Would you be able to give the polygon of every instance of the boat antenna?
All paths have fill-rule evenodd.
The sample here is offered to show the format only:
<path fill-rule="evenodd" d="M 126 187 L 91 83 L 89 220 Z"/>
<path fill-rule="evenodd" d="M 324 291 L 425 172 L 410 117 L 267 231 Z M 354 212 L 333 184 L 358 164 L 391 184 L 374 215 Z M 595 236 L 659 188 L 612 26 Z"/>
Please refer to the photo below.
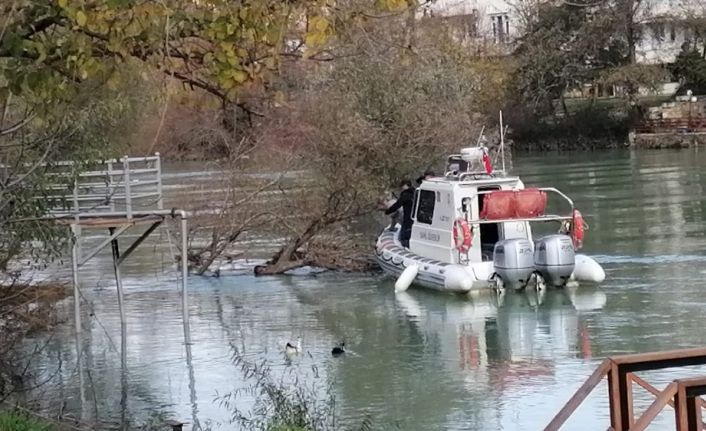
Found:
<path fill-rule="evenodd" d="M 500 110 L 499 112 L 499 116 L 500 138 L 500 149 L 502 165 L 502 169 L 503 173 L 506 173 L 505 170 L 504 143 L 504 136 L 505 130 L 503 127 L 503 119 L 502 110 Z"/>
<path fill-rule="evenodd" d="M 485 128 L 485 125 L 483 125 L 479 134 L 476 145 L 477 147 L 480 146 L 481 141 L 483 137 L 483 133 Z"/>

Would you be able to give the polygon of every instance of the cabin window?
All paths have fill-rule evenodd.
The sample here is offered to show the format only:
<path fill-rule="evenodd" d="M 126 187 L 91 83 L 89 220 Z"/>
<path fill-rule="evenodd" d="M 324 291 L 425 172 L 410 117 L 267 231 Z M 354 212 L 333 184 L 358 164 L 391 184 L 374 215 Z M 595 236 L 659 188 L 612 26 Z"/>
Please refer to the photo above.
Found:
<path fill-rule="evenodd" d="M 416 213 L 416 218 L 417 222 L 427 224 L 432 224 L 433 215 L 436 197 L 436 193 L 434 191 L 424 190 L 420 190 L 419 192 L 417 212 Z"/>

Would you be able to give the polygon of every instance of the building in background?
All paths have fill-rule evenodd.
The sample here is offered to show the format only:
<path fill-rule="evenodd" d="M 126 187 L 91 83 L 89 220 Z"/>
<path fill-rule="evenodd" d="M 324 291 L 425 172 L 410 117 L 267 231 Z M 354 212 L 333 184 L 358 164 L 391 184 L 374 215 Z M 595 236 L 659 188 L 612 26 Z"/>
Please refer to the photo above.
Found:
<path fill-rule="evenodd" d="M 426 18 L 442 20 L 456 29 L 458 38 L 468 43 L 479 49 L 491 48 L 492 53 L 498 53 L 511 54 L 513 43 L 522 32 L 521 20 L 517 19 L 517 12 L 511 1 L 499 0 L 433 0 L 423 6 L 421 14 Z"/>
<path fill-rule="evenodd" d="M 664 64 L 674 62 L 677 56 L 684 46 L 702 50 L 704 46 L 704 38 L 706 34 L 706 0 L 643 0 L 638 9 L 635 20 L 640 30 L 640 37 L 636 46 L 636 62 L 642 64 Z"/>
<path fill-rule="evenodd" d="M 636 46 L 636 62 L 640 64 L 664 64 L 673 62 L 685 44 L 703 49 L 706 30 L 706 0 L 635 0 L 635 20 L 639 36 Z M 466 40 L 479 41 L 505 46 L 504 51 L 510 55 L 515 40 L 523 35 L 526 21 L 530 19 L 533 7 L 541 0 L 433 0 L 423 5 L 422 16 L 442 19 L 459 28 L 459 34 Z"/>

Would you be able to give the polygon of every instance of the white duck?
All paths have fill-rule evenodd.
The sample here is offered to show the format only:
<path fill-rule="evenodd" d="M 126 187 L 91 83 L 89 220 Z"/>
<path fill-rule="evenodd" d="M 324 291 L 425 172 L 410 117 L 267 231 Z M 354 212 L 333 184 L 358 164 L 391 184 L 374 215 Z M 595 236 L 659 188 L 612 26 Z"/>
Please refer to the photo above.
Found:
<path fill-rule="evenodd" d="M 300 353 L 302 349 L 301 342 L 301 338 L 298 338 L 296 344 L 292 344 L 291 342 L 287 342 L 285 346 L 285 353 L 289 355 L 295 355 Z"/>

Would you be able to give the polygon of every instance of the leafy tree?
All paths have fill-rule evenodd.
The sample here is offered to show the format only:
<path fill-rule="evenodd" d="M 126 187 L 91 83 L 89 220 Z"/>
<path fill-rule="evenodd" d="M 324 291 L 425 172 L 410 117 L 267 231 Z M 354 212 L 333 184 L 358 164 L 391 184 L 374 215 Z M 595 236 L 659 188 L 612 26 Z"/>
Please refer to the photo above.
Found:
<path fill-rule="evenodd" d="M 514 75 L 514 85 L 523 101 L 533 110 L 539 109 L 545 114 L 554 112 L 553 100 L 560 99 L 567 90 L 575 88 L 595 80 L 601 70 L 621 62 L 622 43 L 612 38 L 610 30 L 611 22 L 607 17 L 597 16 L 591 13 L 588 8 L 565 3 L 559 6 L 548 4 L 541 4 L 535 21 L 531 22 L 526 35 L 522 38 L 516 52 L 518 66 Z"/>
<path fill-rule="evenodd" d="M 324 42 L 331 30 L 326 18 L 317 14 L 322 3 L 317 0 L 297 0 L 284 2 L 276 0 L 234 2 L 223 0 L 192 1 L 188 0 L 101 0 L 97 1 L 71 0 L 16 0 L 0 7 L 5 32 L 0 50 L 0 59 L 6 59 L 4 70 L 8 86 L 15 93 L 29 93 L 45 97 L 54 97 L 66 88 L 66 81 L 75 81 L 99 74 L 114 65 L 130 58 L 138 59 L 193 88 L 199 88 L 218 98 L 225 105 L 234 104 L 250 112 L 238 98 L 241 89 L 266 81 L 269 73 L 277 70 L 279 54 L 292 50 L 286 40 L 305 40 L 310 49 Z M 301 37 L 291 33 L 302 19 L 306 24 Z"/>
<path fill-rule="evenodd" d="M 706 91 L 706 60 L 701 53 L 694 49 L 686 49 L 681 51 L 678 55 L 674 63 L 670 66 L 670 70 L 676 78 L 692 87 L 691 89 L 698 94 L 704 94 Z"/>
<path fill-rule="evenodd" d="M 41 106 L 25 93 L 18 96 L 11 92 L 6 92 L 2 100 L 3 114 L 0 120 L 0 272 L 6 269 L 10 259 L 23 252 L 23 246 L 31 240 L 42 240 L 45 246 L 28 248 L 33 257 L 39 259 L 58 254 L 65 231 L 39 220 L 52 206 L 61 203 L 54 197 L 68 191 L 56 188 L 57 179 L 50 176 L 53 164 L 60 160 L 88 161 L 121 155 L 130 142 L 132 128 L 144 108 L 150 104 L 149 93 L 140 80 L 134 80 L 134 71 L 126 66 L 113 73 L 114 85 L 109 88 L 96 81 L 88 80 L 74 86 L 71 99 L 48 100 Z M 80 162 L 69 175 L 75 175 L 83 166 Z"/>

